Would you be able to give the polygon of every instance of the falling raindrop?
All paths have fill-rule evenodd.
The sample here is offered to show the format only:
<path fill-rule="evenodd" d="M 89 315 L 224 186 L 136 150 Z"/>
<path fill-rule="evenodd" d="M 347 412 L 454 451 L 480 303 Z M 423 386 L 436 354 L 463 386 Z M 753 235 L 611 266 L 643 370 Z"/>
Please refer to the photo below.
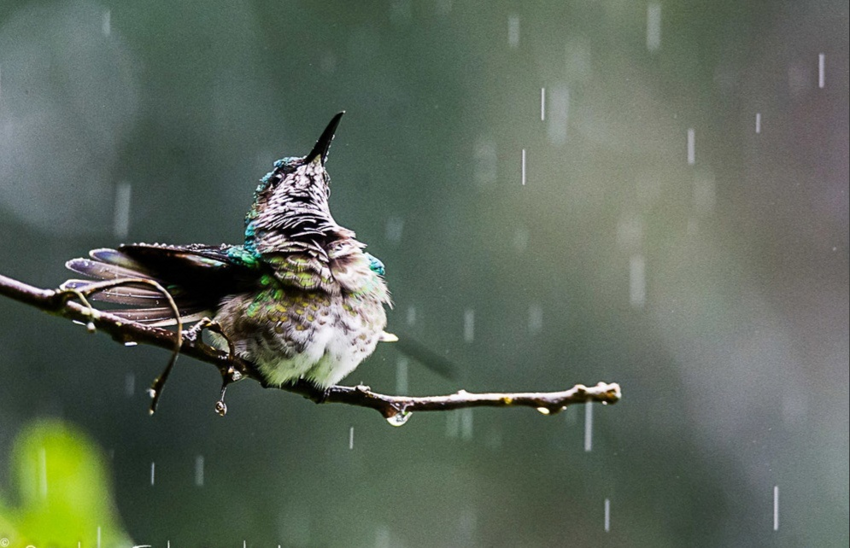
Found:
<path fill-rule="evenodd" d="M 825 53 L 819 53 L 818 58 L 818 85 L 821 90 L 825 87 Z"/>
<path fill-rule="evenodd" d="M 529 306 L 528 329 L 530 334 L 533 335 L 538 333 L 542 330 L 543 322 L 543 311 L 541 305 L 534 303 Z"/>
<path fill-rule="evenodd" d="M 604 501 L 604 529 L 606 533 L 610 531 L 610 501 L 607 497 Z"/>
<path fill-rule="evenodd" d="M 593 416 L 593 408 L 592 403 L 586 403 L 585 406 L 585 425 L 584 448 L 585 452 L 590 452 L 592 449 L 592 438 Z"/>
<path fill-rule="evenodd" d="M 497 150 L 495 142 L 491 139 L 481 135 L 476 142 L 474 152 L 474 180 L 477 185 L 482 186 L 488 186 L 496 182 L 497 176 Z"/>
<path fill-rule="evenodd" d="M 517 48 L 519 44 L 520 36 L 520 21 L 519 16 L 515 14 L 511 14 L 508 19 L 508 43 L 511 48 Z"/>
<path fill-rule="evenodd" d="M 102 19 L 102 32 L 104 36 L 110 36 L 111 32 L 111 10 L 108 9 L 103 12 Z"/>
<path fill-rule="evenodd" d="M 645 265 L 644 255 L 636 254 L 631 256 L 630 261 L 630 286 L 630 304 L 635 308 L 642 308 L 645 302 L 646 294 Z M 588 413 L 590 413 L 590 405 L 588 405 Z"/>
<path fill-rule="evenodd" d="M 115 198 L 114 225 L 114 235 L 119 239 L 127 237 L 129 231 L 130 215 L 131 186 L 129 182 L 122 181 L 116 185 Z"/>
<path fill-rule="evenodd" d="M 473 436 L 473 411 L 470 407 L 465 409 L 461 410 L 461 435 L 462 439 L 467 440 L 471 440 Z"/>
<path fill-rule="evenodd" d="M 195 458 L 195 485 L 201 488 L 204 484 L 204 458 L 201 454 Z"/>
<path fill-rule="evenodd" d="M 688 165 L 695 165 L 695 131 L 692 127 L 687 130 L 687 161 Z"/>
<path fill-rule="evenodd" d="M 407 357 L 403 356 L 399 356 L 397 363 L 396 380 L 396 393 L 400 395 L 408 393 L 408 369 L 409 361 Z"/>
<path fill-rule="evenodd" d="M 394 415 L 387 418 L 387 422 L 394 427 L 398 427 L 402 426 L 407 423 L 412 415 L 411 412 L 404 411 L 400 411 Z"/>
<path fill-rule="evenodd" d="M 650 2 L 647 6 L 647 25 L 646 44 L 648 51 L 653 52 L 659 49 L 661 44 L 661 5 L 657 2 Z"/>
<path fill-rule="evenodd" d="M 466 343 L 472 343 L 474 339 L 474 320 L 475 322 L 474 310 L 470 309 L 466 309 L 464 313 L 464 339 Z"/>
<path fill-rule="evenodd" d="M 477 514 L 475 507 L 469 506 L 462 510 L 459 517 L 458 532 L 456 536 L 459 546 L 473 546 L 475 543 L 475 536 L 478 521 Z"/>
<path fill-rule="evenodd" d="M 778 532 L 779 526 L 779 489 L 778 485 L 773 487 L 773 530 Z"/>
<path fill-rule="evenodd" d="M 406 322 L 410 327 L 416 323 L 417 313 L 416 307 L 412 305 L 407 307 L 406 316 Z"/>
<path fill-rule="evenodd" d="M 550 108 L 550 113 L 547 131 L 548 138 L 551 144 L 558 146 L 562 146 L 567 142 L 570 95 L 569 88 L 563 85 L 554 87 L 551 91 L 549 100 Z"/>
<path fill-rule="evenodd" d="M 153 486 L 155 485 L 155 462 L 151 462 L 150 473 L 150 485 Z"/>
<path fill-rule="evenodd" d="M 540 117 L 541 121 L 545 121 L 545 116 L 546 110 L 545 112 L 546 100 L 546 91 L 545 87 L 542 87 L 540 97 Z"/>
<path fill-rule="evenodd" d="M 349 449 L 352 450 L 354 445 L 354 427 L 352 426 L 350 427 L 349 436 Z"/>
<path fill-rule="evenodd" d="M 385 526 L 381 524 L 376 530 L 375 548 L 388 548 L 392 547 L 390 533 L 389 529 Z"/>
<path fill-rule="evenodd" d="M 385 233 L 386 239 L 391 242 L 396 244 L 400 242 L 402 237 L 404 221 L 401 217 L 393 216 L 387 219 Z"/>
<path fill-rule="evenodd" d="M 524 187 L 526 184 L 526 164 L 527 166 L 526 157 L 527 159 L 526 149 L 522 149 L 521 166 L 521 183 Z"/>
<path fill-rule="evenodd" d="M 761 113 L 756 113 L 755 130 L 756 135 L 761 133 Z"/>
<path fill-rule="evenodd" d="M 125 376 L 125 392 L 128 397 L 132 397 L 134 393 L 135 387 L 135 373 L 127 373 Z"/>

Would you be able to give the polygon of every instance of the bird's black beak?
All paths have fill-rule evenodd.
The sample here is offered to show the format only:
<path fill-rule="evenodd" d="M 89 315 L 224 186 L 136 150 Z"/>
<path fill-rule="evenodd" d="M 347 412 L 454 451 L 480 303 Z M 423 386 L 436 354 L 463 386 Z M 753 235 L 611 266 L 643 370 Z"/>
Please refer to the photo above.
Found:
<path fill-rule="evenodd" d="M 346 112 L 342 111 L 334 116 L 318 140 L 309 154 L 305 158 L 305 163 L 309 163 L 315 161 L 318 157 L 323 166 L 327 158 L 329 149 L 337 128 L 343 115 Z"/>

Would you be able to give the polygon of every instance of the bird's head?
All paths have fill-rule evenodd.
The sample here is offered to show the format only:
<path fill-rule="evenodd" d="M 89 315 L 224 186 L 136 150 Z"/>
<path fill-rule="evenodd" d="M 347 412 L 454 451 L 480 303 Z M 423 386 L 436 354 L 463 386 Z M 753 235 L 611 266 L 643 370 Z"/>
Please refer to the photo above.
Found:
<path fill-rule="evenodd" d="M 302 157 L 288 157 L 274 162 L 274 169 L 262 178 L 255 192 L 254 204 L 246 219 L 246 247 L 261 253 L 280 251 L 280 244 L 287 242 L 293 243 L 311 241 L 319 242 L 346 237 L 353 237 L 353 233 L 337 224 L 330 213 L 328 202 L 330 178 L 325 167 L 331 143 L 344 111 L 334 116 L 309 153 Z"/>

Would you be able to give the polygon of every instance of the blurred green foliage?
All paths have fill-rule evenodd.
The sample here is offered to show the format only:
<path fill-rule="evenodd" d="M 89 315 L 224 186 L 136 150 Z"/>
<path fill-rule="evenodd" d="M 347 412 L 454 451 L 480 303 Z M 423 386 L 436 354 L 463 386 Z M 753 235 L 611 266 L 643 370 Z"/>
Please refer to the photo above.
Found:
<path fill-rule="evenodd" d="M 64 422 L 56 420 L 35 420 L 23 429 L 14 443 L 10 460 L 11 472 L 11 490 L 17 501 L 13 506 L 7 497 L 0 497 L 0 544 L 4 547 L 46 546 L 59 547 L 133 545 L 124 531 L 114 504 L 108 467 L 100 448 L 80 430 Z"/>

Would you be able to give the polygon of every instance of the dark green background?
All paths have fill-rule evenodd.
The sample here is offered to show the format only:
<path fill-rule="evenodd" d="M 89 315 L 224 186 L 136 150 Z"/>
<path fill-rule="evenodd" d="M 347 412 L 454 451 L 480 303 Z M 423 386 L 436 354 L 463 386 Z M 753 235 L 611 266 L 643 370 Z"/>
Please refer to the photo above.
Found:
<path fill-rule="evenodd" d="M 144 389 L 168 359 L 161 349 L 120 347 L 104 337 L 7 300 L 0 301 L 0 475 L 14 434 L 32 417 L 60 416 L 89 431 L 112 457 L 117 504 L 127 530 L 137 544 L 188 546 L 489 546 L 847 546 L 848 533 L 848 9 L 846 2 L 662 2 L 661 48 L 647 50 L 647 3 L 616 0 L 539 2 L 447 0 L 344 2 L 23 2 L 0 3 L 0 272 L 48 288 L 66 278 L 64 260 L 123 241 L 238 242 L 254 186 L 278 156 L 305 154 L 335 111 L 347 110 L 330 155 L 333 214 L 385 262 L 395 305 L 388 329 L 418 339 L 462 366 L 461 379 L 452 383 L 411 362 L 409 392 L 420 395 L 466 390 L 559 390 L 579 382 L 620 381 L 625 399 L 613 408 L 594 407 L 593 449 L 584 452 L 584 408 L 548 418 L 526 409 L 416 414 L 404 428 L 391 428 L 374 411 L 340 406 L 320 406 L 246 381 L 230 389 L 228 417 L 213 414 L 219 375 L 209 366 L 181 358 L 155 417 L 149 419 Z M 386 344 L 346 380 L 394 393 L 400 355 Z M 132 185 L 129 235 L 114 234 L 116 185 Z M 630 303 L 630 263 L 639 256 L 646 264 L 645 304 Z M 780 530 L 773 531 L 773 486 L 780 487 Z M 687 162 L 687 129 L 695 130 L 695 164 Z M 466 311 L 475 313 L 474 340 L 463 336 Z M 195 486 L 196 457 L 205 459 L 205 485 Z M 825 87 L 818 87 L 818 59 L 825 53 Z M 604 500 L 611 503 L 610 533 L 603 530 Z M 519 21 L 519 42 L 509 42 L 509 21 Z M 540 93 L 547 90 L 547 121 L 540 121 Z M 527 181 L 521 185 L 521 150 L 527 150 Z M 150 486 L 150 462 L 156 462 L 156 485 Z"/>

